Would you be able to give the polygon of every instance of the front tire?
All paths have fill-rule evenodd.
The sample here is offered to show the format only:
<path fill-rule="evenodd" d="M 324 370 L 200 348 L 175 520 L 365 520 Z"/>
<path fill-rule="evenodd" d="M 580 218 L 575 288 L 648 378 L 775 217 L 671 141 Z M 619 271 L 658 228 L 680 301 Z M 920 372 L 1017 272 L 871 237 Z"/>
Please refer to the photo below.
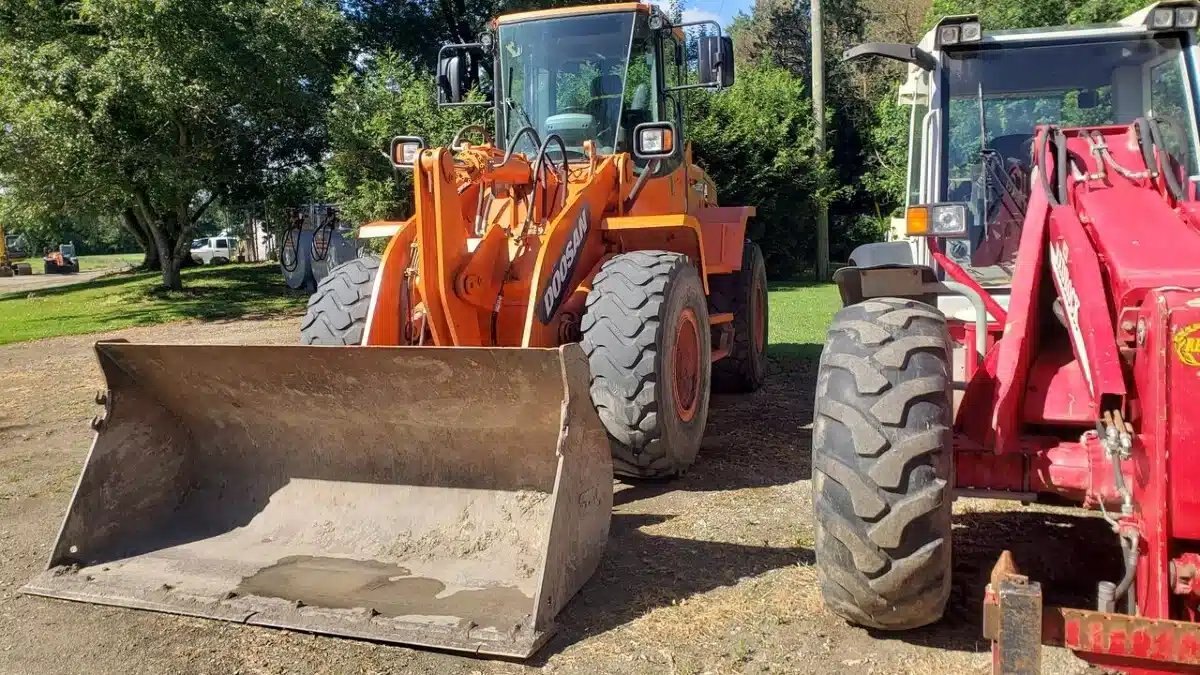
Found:
<path fill-rule="evenodd" d="M 839 312 L 830 327 L 818 374 L 812 456 L 817 572 L 826 607 L 854 624 L 888 630 L 907 630 L 937 621 L 944 612 L 951 585 L 951 486 L 952 466 L 949 340 L 944 316 L 932 306 L 909 300 L 881 297 L 847 307 Z"/>
<path fill-rule="evenodd" d="M 711 341 L 705 293 L 697 271 L 685 255 L 662 251 L 641 251 L 617 255 L 603 264 L 588 295 L 582 326 L 582 343 L 591 367 L 591 396 L 610 438 L 616 474 L 644 478 L 680 475 L 695 461 L 707 421 L 711 372 Z"/>
<path fill-rule="evenodd" d="M 310 297 L 305 316 L 301 324 L 301 343 L 309 345 L 348 346 L 362 345 L 368 311 L 371 303 L 375 279 L 380 263 L 378 258 L 364 257 L 351 260 L 334 268 L 317 286 L 314 294 Z"/>

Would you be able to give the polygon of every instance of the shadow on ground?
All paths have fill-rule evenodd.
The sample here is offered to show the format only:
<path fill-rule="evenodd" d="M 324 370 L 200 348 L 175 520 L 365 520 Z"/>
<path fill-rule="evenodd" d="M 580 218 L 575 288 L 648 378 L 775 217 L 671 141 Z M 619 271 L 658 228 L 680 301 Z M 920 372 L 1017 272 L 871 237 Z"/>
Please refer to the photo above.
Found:
<path fill-rule="evenodd" d="M 711 401 L 706 435 L 696 462 L 686 475 L 674 480 L 632 482 L 614 495 L 614 507 L 673 491 L 717 491 L 783 485 L 810 478 L 811 427 L 817 363 L 822 346 L 810 344 L 771 344 L 767 383 L 760 391 L 749 394 L 727 395 L 715 394 Z"/>
<path fill-rule="evenodd" d="M 560 631 L 530 665 L 543 665 L 549 657 L 571 645 L 628 623 L 656 608 L 673 605 L 685 599 L 720 587 L 734 585 L 740 578 L 757 576 L 769 571 L 797 564 L 812 564 L 812 550 L 796 547 L 776 548 L 678 538 L 647 534 L 639 529 L 665 522 L 670 516 L 634 514 L 614 514 L 605 555 L 600 568 L 559 617 Z"/>
<path fill-rule="evenodd" d="M 992 567 L 1003 550 L 1011 550 L 1020 572 L 1041 583 L 1045 605 L 1094 608 L 1097 581 L 1104 580 L 1118 581 L 1121 575 L 1121 561 L 1117 542 L 1109 527 L 1099 516 L 1081 512 L 1077 515 L 1039 511 L 995 511 L 958 514 L 954 519 L 953 584 L 949 602 L 942 620 L 928 627 L 902 633 L 871 631 L 877 639 L 896 639 L 915 644 L 950 650 L 976 652 L 989 651 L 990 645 L 982 636 L 982 600 Z"/>

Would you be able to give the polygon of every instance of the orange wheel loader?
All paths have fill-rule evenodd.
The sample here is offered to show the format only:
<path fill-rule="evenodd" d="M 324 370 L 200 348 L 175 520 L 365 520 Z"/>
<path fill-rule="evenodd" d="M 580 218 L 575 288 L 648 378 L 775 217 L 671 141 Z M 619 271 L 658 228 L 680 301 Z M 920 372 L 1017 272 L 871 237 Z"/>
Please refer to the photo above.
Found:
<path fill-rule="evenodd" d="M 437 68 L 440 104 L 494 106 L 494 128 L 464 127 L 448 147 L 427 147 L 422 138 L 398 136 L 389 149 L 394 166 L 412 173 L 414 213 L 407 221 L 365 224 L 360 236 L 390 238 L 381 258 L 361 257 L 333 269 L 311 296 L 298 347 L 99 344 L 96 349 L 107 380 L 97 436 L 46 571 L 25 588 L 35 594 L 479 653 L 528 657 L 551 635 L 555 615 L 596 569 L 608 534 L 614 474 L 649 478 L 680 474 L 695 460 L 707 419 L 710 388 L 749 392 L 763 383 L 767 316 L 765 271 L 761 252 L 745 235 L 752 207 L 718 207 L 714 183 L 692 160 L 682 120 L 684 90 L 730 86 L 733 80 L 732 43 L 721 36 L 701 38 L 697 64 L 686 63 L 682 29 L 649 4 L 627 3 L 514 14 L 498 18 L 477 43 L 443 47 Z"/>

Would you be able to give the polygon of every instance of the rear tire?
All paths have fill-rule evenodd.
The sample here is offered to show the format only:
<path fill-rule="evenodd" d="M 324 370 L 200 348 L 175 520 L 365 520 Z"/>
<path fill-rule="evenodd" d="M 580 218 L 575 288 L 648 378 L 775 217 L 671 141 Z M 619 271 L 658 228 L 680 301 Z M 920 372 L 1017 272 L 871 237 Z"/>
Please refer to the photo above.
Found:
<path fill-rule="evenodd" d="M 372 297 L 375 279 L 380 263 L 378 258 L 364 257 L 351 260 L 335 268 L 317 285 L 315 293 L 310 297 L 306 313 L 301 325 L 301 343 L 310 345 L 351 346 L 361 345 Z"/>
<path fill-rule="evenodd" d="M 685 255 L 662 251 L 641 251 L 617 255 L 603 264 L 588 295 L 582 326 L 582 343 L 591 367 L 591 396 L 598 413 L 609 434 L 616 474 L 634 477 L 664 477 L 683 473 L 694 461 L 702 440 L 707 418 L 711 372 L 711 342 L 706 299 L 698 272 Z"/>
<path fill-rule="evenodd" d="M 760 389 L 766 378 L 766 348 L 768 341 L 768 313 L 765 263 L 759 245 L 747 240 L 744 245 L 742 269 L 738 272 L 709 279 L 714 312 L 733 312 L 733 340 L 729 354 L 712 365 L 713 390 L 724 393 L 748 393 Z"/>
<path fill-rule="evenodd" d="M 816 523 L 816 563 L 823 600 L 832 611 L 853 623 L 886 630 L 907 630 L 937 621 L 944 612 L 951 584 L 951 485 L 952 468 L 949 340 L 944 316 L 931 306 L 911 300 L 876 298 L 842 309 L 829 330 L 818 374 L 813 441 L 813 488 Z"/>

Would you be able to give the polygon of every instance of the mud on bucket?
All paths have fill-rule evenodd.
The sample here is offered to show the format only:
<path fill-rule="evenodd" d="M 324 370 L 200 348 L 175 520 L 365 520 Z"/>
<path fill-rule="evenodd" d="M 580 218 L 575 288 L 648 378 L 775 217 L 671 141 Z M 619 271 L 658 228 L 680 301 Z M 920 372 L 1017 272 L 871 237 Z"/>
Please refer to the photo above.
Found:
<path fill-rule="evenodd" d="M 595 570 L 607 537 L 612 500 L 610 455 L 606 436 L 589 400 L 587 361 L 576 344 L 557 349 L 335 348 L 292 346 L 181 346 L 99 343 L 96 350 L 109 388 L 105 413 L 48 565 L 24 590 L 39 595 L 385 641 L 518 657 L 528 657 L 551 635 L 555 615 Z"/>

